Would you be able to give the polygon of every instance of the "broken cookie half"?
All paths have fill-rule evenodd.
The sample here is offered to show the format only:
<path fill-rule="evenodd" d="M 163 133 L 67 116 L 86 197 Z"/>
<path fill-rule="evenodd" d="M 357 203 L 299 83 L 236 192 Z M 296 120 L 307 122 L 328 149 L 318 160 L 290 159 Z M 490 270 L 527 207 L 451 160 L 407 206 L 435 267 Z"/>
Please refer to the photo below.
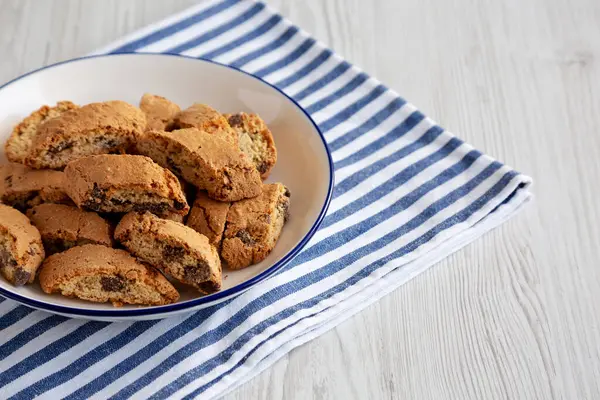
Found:
<path fill-rule="evenodd" d="M 180 223 L 160 218 L 150 213 L 128 213 L 120 222 L 115 231 L 115 238 L 133 254 L 181 282 L 196 287 L 201 293 L 209 294 L 220 290 L 222 281 L 220 260 L 216 249 L 210 245 L 207 238 L 203 235 Z"/>
<path fill-rule="evenodd" d="M 209 198 L 205 191 L 198 191 L 194 202 L 187 219 L 186 225 L 207 237 L 210 243 L 218 249 L 220 249 L 226 222 L 227 216 L 231 203 L 227 202 L 217 201 Z"/>
<path fill-rule="evenodd" d="M 46 121 L 39 126 L 24 163 L 32 168 L 41 169 L 47 168 L 54 169 L 62 169 L 71 161 L 91 155 L 123 153 L 135 142 L 135 137 L 143 132 L 146 127 L 146 118 L 143 112 L 138 108 L 122 101 L 110 101 L 99 103 L 92 103 L 79 108 L 67 111 L 57 117 Z"/>
<path fill-rule="evenodd" d="M 242 112 L 235 114 L 225 114 L 231 127 L 238 134 L 238 142 L 240 150 L 252 161 L 261 175 L 262 179 L 266 179 L 277 160 L 277 152 L 272 134 L 263 120 L 256 114 L 249 114 Z"/>
<path fill-rule="evenodd" d="M 0 204 L 0 272 L 4 278 L 16 286 L 21 286 L 34 281 L 37 270 L 45 256 L 41 238 L 39 231 L 32 225 L 26 216 L 14 208 Z"/>
<path fill-rule="evenodd" d="M 8 160 L 13 162 L 22 163 L 28 155 L 35 138 L 38 132 L 38 127 L 43 123 L 64 113 L 65 112 L 79 107 L 70 101 L 59 101 L 56 105 L 52 107 L 45 105 L 32 113 L 18 124 L 14 128 L 10 136 L 5 145 L 5 152 Z"/>
<path fill-rule="evenodd" d="M 162 166 L 171 170 L 198 188 L 206 190 L 211 198 L 222 201 L 235 201 L 256 196 L 260 194 L 262 182 L 259 174 L 255 167 L 241 152 L 237 147 L 217 136 L 192 128 L 169 132 L 151 131 L 146 133 L 137 143 L 137 151 L 149 157 Z"/>
<path fill-rule="evenodd" d="M 147 122 L 146 130 L 171 130 L 173 126 L 173 119 L 180 111 L 180 107 L 164 97 L 147 93 L 142 96 L 139 106 L 146 116 Z"/>
<path fill-rule="evenodd" d="M 150 266 L 141 263 L 124 250 L 114 249 L 101 245 L 88 244 L 88 245 L 74 247 L 64 252 L 52 255 L 45 260 L 40 270 L 39 279 L 42 290 L 47 293 L 59 293 L 68 297 L 74 297 L 89 301 L 104 303 L 109 301 L 115 306 L 126 304 L 149 305 L 163 305 L 176 302 L 180 296 L 177 291 L 161 273 Z"/>
<path fill-rule="evenodd" d="M 110 213 L 126 213 L 132 211 L 148 211 L 158 214 L 174 213 L 184 215 L 188 214 L 189 208 L 185 195 L 177 178 L 168 170 L 155 163 L 148 157 L 135 155 L 100 155 L 86 157 L 69 163 L 64 172 L 66 179 L 66 191 L 77 206 L 99 212 Z"/>
<path fill-rule="evenodd" d="M 196 103 L 175 115 L 173 122 L 173 128 L 178 129 L 195 128 L 201 131 L 220 137 L 225 140 L 236 146 L 238 145 L 238 137 L 237 132 L 233 131 L 226 118 L 215 109 L 205 104 Z"/>
<path fill-rule="evenodd" d="M 233 203 L 228 212 L 226 226 L 221 251 L 221 256 L 229 269 L 240 269 L 259 262 L 265 259 L 273 249 L 289 216 L 290 192 L 283 184 L 279 183 L 263 185 L 262 192 L 259 196 Z"/>
<path fill-rule="evenodd" d="M 88 244 L 97 244 L 112 247 L 113 241 L 111 224 L 96 213 L 82 210 L 76 207 L 58 204 L 41 204 L 27 211 L 27 215 L 40 232 L 46 253 L 48 255 L 64 251 L 72 247 Z"/>
<path fill-rule="evenodd" d="M 72 202 L 64 190 L 64 173 L 60 171 L 50 170 L 35 170 L 27 167 L 21 164 L 13 163 L 0 165 L 0 199 L 2 203 L 10 205 L 22 211 L 39 204 L 44 203 L 55 203 L 72 204 Z"/>

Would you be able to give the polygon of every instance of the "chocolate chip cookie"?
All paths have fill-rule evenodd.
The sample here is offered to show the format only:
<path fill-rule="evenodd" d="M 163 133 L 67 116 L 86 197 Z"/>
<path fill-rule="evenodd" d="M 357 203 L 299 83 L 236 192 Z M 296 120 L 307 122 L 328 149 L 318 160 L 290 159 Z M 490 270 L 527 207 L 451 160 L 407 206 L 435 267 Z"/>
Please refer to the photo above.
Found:
<path fill-rule="evenodd" d="M 185 196 L 177 179 L 172 173 L 156 164 L 148 157 L 136 155 L 97 155 L 79 159 L 68 164 L 65 169 L 66 185 L 66 191 L 78 207 L 100 212 L 123 213 L 134 211 L 148 211 L 158 214 L 162 214 L 172 212 L 184 215 L 188 213 L 189 209 Z"/>
<path fill-rule="evenodd" d="M 171 170 L 200 189 L 206 190 L 211 198 L 222 201 L 234 201 L 257 196 L 260 192 L 262 183 L 260 175 L 252 163 L 250 163 L 237 147 L 217 136 L 205 133 L 194 128 L 190 128 L 168 132 L 151 131 L 146 133 L 137 143 L 137 151 L 151 158 L 160 165 Z"/>
<path fill-rule="evenodd" d="M 221 263 L 216 249 L 210 245 L 207 238 L 190 228 L 182 224 L 160 218 L 150 213 L 128 213 L 121 221 L 115 231 L 115 238 L 133 254 L 146 262 L 153 265 L 183 283 L 191 285 L 198 289 L 201 293 L 208 294 L 217 291 L 221 288 Z"/>
<path fill-rule="evenodd" d="M 112 235 L 112 230 L 110 224 L 96 213 L 82 210 L 77 207 L 57 204 L 41 204 L 27 211 L 27 215 L 40 232 L 46 255 L 50 255 L 55 253 L 64 251 L 72 247 L 88 244 L 98 244 L 112 247 L 113 242 Z"/>
<path fill-rule="evenodd" d="M 0 204 L 0 273 L 10 282 L 16 286 L 21 286 L 27 283 L 31 283 L 35 280 L 36 271 L 44 259 L 45 255 L 39 231 L 30 222 L 26 216 L 15 209 L 6 205 Z"/>
<path fill-rule="evenodd" d="M 4 203 L 23 211 L 29 208 L 42 203 L 54 203 L 73 204 L 64 190 L 64 173 L 60 171 L 48 170 L 34 170 L 21 164 L 11 163 L 10 164 L 0 165 L 0 200 Z"/>
<path fill-rule="evenodd" d="M 277 152 L 272 134 L 262 119 L 256 114 L 248 114 L 242 112 L 235 114 L 225 114 L 231 127 L 237 133 L 238 137 L 239 148 L 255 165 L 261 175 L 262 179 L 266 179 L 277 160 Z"/>
<path fill-rule="evenodd" d="M 180 111 L 180 107 L 176 104 L 165 98 L 164 97 L 150 94 L 144 94 L 140 101 L 140 108 L 146 116 L 147 122 L 146 130 L 171 130 L 173 127 L 173 119 Z"/>
<path fill-rule="evenodd" d="M 279 183 L 263 185 L 262 192 L 258 197 L 233 203 L 227 215 L 227 223 L 221 250 L 221 256 L 230 269 L 240 269 L 264 260 L 273 249 L 289 216 L 290 192 L 283 184 Z"/>
<path fill-rule="evenodd" d="M 5 152 L 8 160 L 14 162 L 23 163 L 29 152 L 33 142 L 37 134 L 39 125 L 50 119 L 55 118 L 67 111 L 78 108 L 78 106 L 69 101 L 60 101 L 53 107 L 45 105 L 32 113 L 17 125 L 14 128 L 9 138 L 5 144 Z"/>
<path fill-rule="evenodd" d="M 122 101 L 110 101 L 101 103 L 93 103 L 64 113 L 41 124 L 32 143 L 30 151 L 24 162 L 29 166 L 38 169 L 48 168 L 55 169 L 62 169 L 71 161 L 90 155 L 122 153 L 131 146 L 137 136 L 145 130 L 146 124 L 146 117 L 140 109 Z"/>
<path fill-rule="evenodd" d="M 210 243 L 218 249 L 220 249 L 226 222 L 227 214 L 231 204 L 230 202 L 223 202 L 210 199 L 205 191 L 198 191 L 197 195 L 187 219 L 186 225 L 207 237 Z"/>
<path fill-rule="evenodd" d="M 58 293 L 68 297 L 76 297 L 84 300 L 96 302 L 111 302 L 115 306 L 126 304 L 153 305 L 163 305 L 173 303 L 178 300 L 179 294 L 169 281 L 157 270 L 138 261 L 124 250 L 114 249 L 101 245 L 88 244 L 83 246 L 76 246 L 64 252 L 52 255 L 45 260 L 40 270 L 39 279 L 42 290 L 46 293 Z"/>

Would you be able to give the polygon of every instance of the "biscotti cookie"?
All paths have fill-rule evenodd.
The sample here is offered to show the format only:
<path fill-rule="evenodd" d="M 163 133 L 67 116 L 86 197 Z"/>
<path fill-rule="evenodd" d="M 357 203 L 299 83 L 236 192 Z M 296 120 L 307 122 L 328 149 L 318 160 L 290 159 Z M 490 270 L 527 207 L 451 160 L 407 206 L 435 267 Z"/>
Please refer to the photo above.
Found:
<path fill-rule="evenodd" d="M 155 266 L 179 281 L 196 287 L 202 293 L 208 294 L 219 290 L 221 286 L 221 266 L 219 257 L 215 248 L 209 244 L 208 239 L 185 225 L 172 221 L 162 219 L 150 213 L 130 213 L 123 218 L 115 230 L 115 238 L 133 254 L 142 260 Z"/>
<path fill-rule="evenodd" d="M 255 198 L 241 201 L 234 203 L 229 210 L 227 217 L 227 223 L 221 250 L 221 256 L 230 269 L 240 269 L 259 262 L 266 258 L 274 247 L 281 233 L 282 228 L 288 218 L 290 192 L 282 183 L 263 185 L 262 194 Z"/>
<path fill-rule="evenodd" d="M 46 255 L 50 255 L 55 253 L 64 251 L 72 247 L 87 244 L 98 244 L 112 247 L 112 230 L 110 224 L 100 216 L 94 212 L 87 212 L 73 206 L 62 205 L 58 204 L 41 204 L 27 211 L 27 215 L 33 224 L 40 232 Z"/>
<path fill-rule="evenodd" d="M 194 200 L 195 194 L 197 190 L 194 186 L 182 179 L 183 178 L 178 177 L 179 182 L 183 193 L 185 197 L 188 204 L 192 204 Z M 189 210 L 188 213 L 184 214 L 172 212 L 162 213 L 159 215 L 161 218 L 182 223 L 185 223 L 186 218 L 189 214 Z"/>
<path fill-rule="evenodd" d="M 10 164 L 0 165 L 0 199 L 2 203 L 10 205 L 20 210 L 24 210 L 41 203 L 47 202 L 68 204 L 72 202 L 64 190 L 64 173 L 59 171 L 49 170 L 33 170 L 21 164 L 11 163 Z"/>
<path fill-rule="evenodd" d="M 44 185 L 40 191 L 39 196 L 42 203 L 53 203 L 58 204 L 75 205 L 67 194 L 66 195 L 65 188 L 64 173 L 61 171 L 55 171 L 60 173 L 53 182 L 48 182 Z M 35 170 L 41 172 L 52 171 L 50 170 Z"/>
<path fill-rule="evenodd" d="M 160 217 L 167 220 L 174 221 L 180 223 L 184 223 L 186 215 L 177 214 L 172 212 L 169 213 L 161 214 Z"/>
<path fill-rule="evenodd" d="M 110 301 L 115 306 L 126 304 L 153 305 L 163 305 L 173 303 L 178 300 L 179 294 L 169 281 L 157 270 L 138 261 L 124 250 L 114 249 L 101 245 L 88 244 L 83 246 L 76 246 L 64 252 L 55 254 L 47 258 L 42 265 L 39 276 L 40 286 L 45 293 L 59 293 L 68 297 L 75 297 L 85 300 L 102 303 Z"/>
<path fill-rule="evenodd" d="M 277 160 L 277 152 L 272 134 L 262 119 L 257 114 L 248 114 L 242 112 L 235 114 L 226 114 L 229 124 L 237 133 L 240 150 L 254 163 L 262 178 L 266 179 Z"/>
<path fill-rule="evenodd" d="M 122 153 L 133 144 L 136 136 L 144 131 L 146 126 L 146 119 L 144 114 L 140 109 L 122 101 L 109 101 L 102 103 L 92 103 L 64 113 L 41 124 L 33 141 L 29 155 L 25 158 L 25 164 L 37 169 L 49 168 L 54 169 L 62 169 L 71 161 L 90 155 L 117 153 Z"/>
<path fill-rule="evenodd" d="M 6 205 L 0 204 L 0 271 L 5 278 L 15 286 L 20 286 L 34 281 L 37 270 L 45 256 L 39 231 L 31 224 L 28 218 L 17 210 Z"/>
<path fill-rule="evenodd" d="M 152 131 L 147 133 L 137 142 L 137 151 L 151 158 L 160 165 L 170 169 L 180 176 L 200 189 L 205 189 L 210 197 L 222 201 L 234 201 L 257 196 L 260 192 L 262 183 L 260 175 L 252 163 L 246 159 L 239 149 L 228 142 L 215 135 L 207 134 L 194 128 L 166 132 Z"/>
<path fill-rule="evenodd" d="M 238 140 L 237 134 L 231 128 L 226 118 L 212 107 L 202 104 L 197 103 L 177 114 L 174 118 L 174 129 L 196 128 L 207 133 L 219 136 L 237 146 Z"/>
<path fill-rule="evenodd" d="M 150 211 L 157 214 L 173 212 L 184 215 L 188 213 L 189 207 L 178 180 L 172 173 L 156 164 L 148 157 L 136 155 L 97 155 L 79 159 L 68 164 L 64 171 L 66 180 L 66 191 L 77 206 L 99 212 L 109 212 L 124 213 L 132 211 Z"/>
<path fill-rule="evenodd" d="M 210 199 L 204 191 L 198 191 L 194 202 L 187 219 L 186 225 L 207 237 L 210 243 L 218 249 L 220 248 L 225 226 L 228 211 L 231 205 L 231 202 L 223 202 Z"/>
<path fill-rule="evenodd" d="M 14 127 L 10 137 L 5 144 L 5 152 L 9 161 L 23 163 L 29 152 L 34 139 L 37 134 L 37 129 L 39 125 L 48 120 L 59 116 L 66 111 L 77 108 L 78 106 L 69 101 L 60 101 L 53 108 L 45 105 L 35 111 Z"/>
<path fill-rule="evenodd" d="M 140 109 L 145 113 L 147 121 L 146 130 L 171 130 L 173 123 L 173 119 L 176 114 L 180 112 L 180 107 L 176 104 L 165 98 L 164 97 L 150 94 L 144 94 L 140 101 Z"/>

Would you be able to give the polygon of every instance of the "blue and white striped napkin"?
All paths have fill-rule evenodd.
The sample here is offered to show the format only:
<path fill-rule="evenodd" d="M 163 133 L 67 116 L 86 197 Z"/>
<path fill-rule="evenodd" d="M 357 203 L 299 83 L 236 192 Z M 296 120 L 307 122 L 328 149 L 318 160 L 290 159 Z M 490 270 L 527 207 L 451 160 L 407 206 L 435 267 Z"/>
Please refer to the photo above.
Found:
<path fill-rule="evenodd" d="M 190 315 L 163 320 L 132 323 L 87 322 L 46 314 L 0 298 L 0 398 L 25 399 L 37 396 L 47 399 L 118 398 L 215 398 L 255 376 L 293 348 L 322 334 L 516 213 L 529 198 L 529 178 L 479 152 L 435 124 L 392 91 L 336 55 L 264 5 L 253 1 L 217 0 L 207 2 L 140 31 L 98 52 L 176 52 L 233 65 L 263 78 L 285 91 L 309 112 L 322 129 L 333 155 L 337 183 L 328 215 L 309 245 L 278 274 L 234 299 Z"/>

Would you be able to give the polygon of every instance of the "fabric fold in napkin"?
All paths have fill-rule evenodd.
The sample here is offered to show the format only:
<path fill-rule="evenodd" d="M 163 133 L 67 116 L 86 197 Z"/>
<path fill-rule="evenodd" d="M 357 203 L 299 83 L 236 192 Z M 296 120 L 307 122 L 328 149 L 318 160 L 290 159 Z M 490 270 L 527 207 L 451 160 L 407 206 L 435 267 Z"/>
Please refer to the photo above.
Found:
<path fill-rule="evenodd" d="M 530 197 L 529 178 L 479 152 L 440 127 L 379 82 L 351 65 L 263 4 L 254 1 L 220 0 L 208 1 L 133 34 L 97 52 L 143 52 L 174 53 L 205 58 L 236 67 L 260 77 L 284 91 L 306 109 L 322 130 L 334 159 L 336 184 L 329 212 L 312 240 L 281 272 L 235 298 L 195 313 L 163 320 L 128 323 L 111 323 L 74 320 L 33 310 L 0 298 L 0 392 L 3 398 L 27 399 L 37 396 L 44 399 L 115 398 L 215 398 L 255 376 L 293 348 L 325 332 L 442 259 L 514 215 Z"/>

